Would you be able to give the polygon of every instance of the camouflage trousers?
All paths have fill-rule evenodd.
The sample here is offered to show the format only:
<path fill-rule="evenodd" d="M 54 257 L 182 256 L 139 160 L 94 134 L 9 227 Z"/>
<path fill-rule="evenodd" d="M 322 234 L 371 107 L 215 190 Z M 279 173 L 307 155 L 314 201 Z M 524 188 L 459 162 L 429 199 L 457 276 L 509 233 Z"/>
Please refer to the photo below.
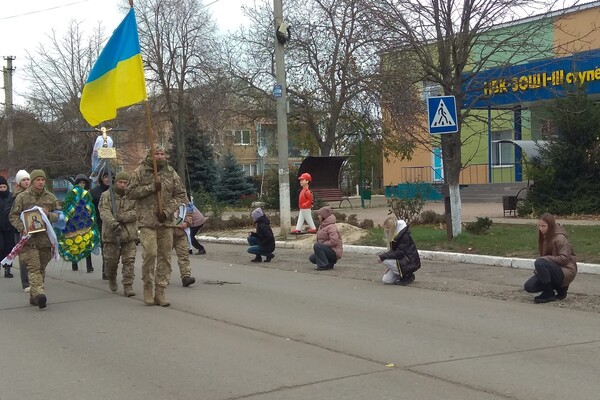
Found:
<path fill-rule="evenodd" d="M 105 266 L 105 271 L 106 275 L 109 279 L 117 276 L 119 259 L 121 260 L 122 266 L 122 284 L 125 286 L 133 284 L 135 275 L 134 272 L 134 266 L 136 254 L 136 246 L 135 241 L 130 241 L 126 242 L 121 242 L 121 250 L 117 246 L 115 242 L 104 242 L 103 247 Z"/>
<path fill-rule="evenodd" d="M 140 242 L 143 248 L 142 259 L 142 279 L 144 283 L 150 284 L 155 283 L 156 286 L 165 288 L 169 283 L 171 272 L 171 254 L 173 246 L 173 228 L 167 227 L 161 227 L 157 229 L 147 228 L 140 228 Z"/>
<path fill-rule="evenodd" d="M 191 276 L 191 272 L 189 254 L 189 244 L 187 236 L 183 230 L 179 228 L 175 228 L 174 231 L 173 246 L 175 250 L 177 257 L 177 261 L 180 272 L 181 279 L 186 276 Z"/>
<path fill-rule="evenodd" d="M 19 254 L 20 262 L 27 266 L 27 270 L 30 288 L 30 297 L 34 298 L 40 294 L 44 294 L 44 290 L 45 270 L 52 257 L 52 253 L 51 248 L 30 247 L 26 244 Z"/>

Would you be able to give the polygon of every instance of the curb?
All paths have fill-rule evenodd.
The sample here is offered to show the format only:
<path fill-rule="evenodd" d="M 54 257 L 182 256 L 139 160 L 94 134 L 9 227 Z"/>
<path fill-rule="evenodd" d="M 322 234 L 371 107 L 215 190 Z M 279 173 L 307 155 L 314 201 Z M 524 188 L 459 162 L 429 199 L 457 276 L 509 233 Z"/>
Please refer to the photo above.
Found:
<path fill-rule="evenodd" d="M 423 250 L 419 250 L 420 257 L 425 260 L 450 262 L 470 264 L 477 264 L 489 266 L 495 266 L 519 269 L 533 270 L 533 259 L 494 256 L 445 252 Z M 375 255 L 388 249 L 382 247 L 351 245 L 343 245 L 344 252 L 362 254 L 371 254 Z M 210 243 L 225 244 L 247 245 L 247 240 L 243 238 L 215 237 L 210 236 L 198 236 L 199 240 Z M 596 274 L 600 275 L 600 264 L 585 263 L 577 262 L 578 273 Z M 299 249 L 304 247 L 291 242 L 281 241 L 276 241 L 276 247 L 280 248 L 295 249 Z"/>

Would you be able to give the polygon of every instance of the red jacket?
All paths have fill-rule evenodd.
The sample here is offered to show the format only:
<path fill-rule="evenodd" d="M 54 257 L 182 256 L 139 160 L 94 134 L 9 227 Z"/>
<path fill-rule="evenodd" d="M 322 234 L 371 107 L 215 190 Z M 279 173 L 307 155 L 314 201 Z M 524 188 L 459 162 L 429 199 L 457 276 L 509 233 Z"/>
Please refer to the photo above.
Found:
<path fill-rule="evenodd" d="M 311 209 L 312 207 L 313 199 L 312 192 L 307 188 L 303 188 L 299 195 L 299 199 L 298 203 L 300 209 Z"/>

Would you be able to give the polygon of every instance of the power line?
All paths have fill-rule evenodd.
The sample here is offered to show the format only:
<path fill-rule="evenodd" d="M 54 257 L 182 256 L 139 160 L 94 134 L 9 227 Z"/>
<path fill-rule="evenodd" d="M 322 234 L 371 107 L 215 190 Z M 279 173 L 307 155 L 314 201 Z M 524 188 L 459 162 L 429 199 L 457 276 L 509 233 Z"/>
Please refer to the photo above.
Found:
<path fill-rule="evenodd" d="M 79 1 L 78 1 L 62 5 L 47 8 L 28 12 L 0 18 L 0 20 L 5 20 L 22 17 L 24 16 L 36 14 L 41 13 L 52 10 L 68 7 L 74 5 L 91 1 L 93 0 L 81 0 Z"/>

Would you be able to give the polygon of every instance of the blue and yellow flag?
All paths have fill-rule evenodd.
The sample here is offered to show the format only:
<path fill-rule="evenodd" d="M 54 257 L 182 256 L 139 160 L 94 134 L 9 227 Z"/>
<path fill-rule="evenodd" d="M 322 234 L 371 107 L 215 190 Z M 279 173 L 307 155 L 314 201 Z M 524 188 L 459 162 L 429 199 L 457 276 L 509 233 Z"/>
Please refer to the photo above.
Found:
<path fill-rule="evenodd" d="M 116 118 L 117 109 L 137 103 L 147 98 L 143 66 L 134 9 L 132 7 L 127 15 L 116 29 L 104 48 L 92 69 L 83 90 L 80 105 L 80 110 L 84 118 L 90 125 L 95 126 L 104 121 Z"/>

